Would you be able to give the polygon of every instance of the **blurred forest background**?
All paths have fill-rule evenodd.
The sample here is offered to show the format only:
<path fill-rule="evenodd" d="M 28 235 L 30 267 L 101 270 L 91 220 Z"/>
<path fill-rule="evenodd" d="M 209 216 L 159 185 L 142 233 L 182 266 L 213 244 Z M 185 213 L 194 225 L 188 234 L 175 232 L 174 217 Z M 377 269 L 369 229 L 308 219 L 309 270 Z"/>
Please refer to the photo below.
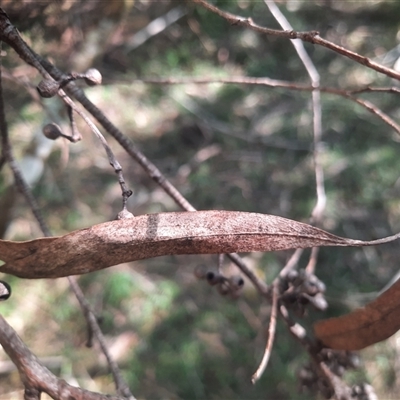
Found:
<path fill-rule="evenodd" d="M 228 78 L 234 76 L 264 77 L 309 84 L 309 77 L 289 40 L 260 35 L 244 28 L 232 26 L 219 17 L 189 2 L 129 0 L 121 1 L 2 1 L 1 5 L 34 51 L 49 58 L 61 70 L 83 72 L 92 66 L 102 71 L 104 85 L 85 89 L 89 98 L 160 168 L 197 209 L 239 210 L 273 214 L 307 222 L 316 200 L 313 155 L 311 93 L 264 87 L 217 83 L 207 84 L 160 85 L 143 82 L 146 78 Z M 218 256 L 170 256 L 122 265 L 78 278 L 80 284 L 100 318 L 112 352 L 137 399 L 307 399 L 314 395 L 300 389 L 297 373 L 308 361 L 307 355 L 280 322 L 270 363 L 263 378 L 254 387 L 249 380 L 261 359 L 265 343 L 270 307 L 247 282 L 240 299 L 225 298 L 192 274 L 197 264 L 216 268 Z M 55 236 L 115 218 L 121 207 L 120 187 L 103 150 L 88 128 L 78 119 L 83 141 L 72 145 L 62 140 L 54 142 L 44 138 L 40 128 L 51 121 L 69 129 L 64 107 L 58 99 L 39 100 L 34 87 L 41 79 L 34 69 L 26 65 L 4 44 L 2 52 L 7 117 L 13 149 Z M 400 230 L 400 136 L 379 118 L 353 102 L 331 94 L 322 94 L 323 149 L 321 159 L 325 175 L 327 203 L 321 227 L 338 235 L 367 240 L 382 237 Z M 114 387 L 103 357 L 97 349 L 86 349 L 86 323 L 65 279 L 30 281 L 3 276 L 13 287 L 13 297 L 1 306 L 1 312 L 37 356 L 45 358 L 59 376 L 90 390 L 113 394 Z M 371 1 L 289 0 L 276 2 L 296 31 L 317 30 L 327 39 L 393 68 L 400 55 L 400 1 Z M 400 252 L 397 242 L 373 248 L 320 249 L 316 274 L 327 285 L 328 313 L 310 311 L 301 323 L 308 328 L 316 320 L 344 313 L 371 300 L 398 273 Z M 362 352 L 361 368 L 346 374 L 347 382 L 367 381 L 373 385 L 380 398 L 395 399 L 400 391 L 400 338 L 399 334 Z M 321 76 L 321 85 L 347 89 L 369 86 L 395 86 L 399 83 L 321 47 L 304 44 Z M 179 210 L 175 204 L 109 136 L 107 138 L 124 170 L 125 178 L 134 194 L 129 201 L 129 211 L 138 214 Z M 43 236 L 24 200 L 13 191 L 10 171 L 3 167 L 0 177 L 0 233 L 4 239 L 23 240 Z M 252 19 L 262 26 L 280 29 L 264 2 L 259 0 L 214 1 L 220 8 Z M 269 284 L 276 276 L 291 252 L 244 254 L 245 261 Z M 18 373 L 9 371 L 7 356 L 0 352 L 0 399 L 20 398 Z M 400 119 L 399 95 L 394 93 L 365 93 L 358 96 L 370 101 L 396 120 Z M 227 260 L 223 267 L 231 274 L 237 271 Z M 299 264 L 304 268 L 310 252 L 305 252 Z"/>

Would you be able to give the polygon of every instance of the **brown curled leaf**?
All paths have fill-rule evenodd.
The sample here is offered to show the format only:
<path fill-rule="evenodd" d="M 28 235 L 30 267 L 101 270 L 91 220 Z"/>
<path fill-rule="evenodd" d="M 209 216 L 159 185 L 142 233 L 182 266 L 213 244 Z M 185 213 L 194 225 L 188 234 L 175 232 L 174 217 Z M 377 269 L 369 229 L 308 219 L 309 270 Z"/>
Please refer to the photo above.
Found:
<path fill-rule="evenodd" d="M 323 320 L 314 324 L 314 330 L 316 337 L 322 341 L 324 345 L 333 349 L 350 351 L 359 350 L 388 338 L 400 329 L 400 279 L 390 287 L 390 288 L 364 307 L 340 317 Z"/>
<path fill-rule="evenodd" d="M 108 222 L 73 232 L 62 237 L 43 238 L 25 242 L 0 241 L 0 260 L 5 262 L 0 271 L 24 278 L 51 278 L 88 273 L 121 263 L 164 255 L 181 254 L 215 254 L 236 252 L 269 251 L 322 246 L 362 246 L 384 243 L 398 238 L 400 234 L 387 238 L 369 242 L 342 238 L 306 224 L 276 216 L 232 211 L 198 211 L 196 212 L 178 212 L 143 215 L 132 218 Z"/>

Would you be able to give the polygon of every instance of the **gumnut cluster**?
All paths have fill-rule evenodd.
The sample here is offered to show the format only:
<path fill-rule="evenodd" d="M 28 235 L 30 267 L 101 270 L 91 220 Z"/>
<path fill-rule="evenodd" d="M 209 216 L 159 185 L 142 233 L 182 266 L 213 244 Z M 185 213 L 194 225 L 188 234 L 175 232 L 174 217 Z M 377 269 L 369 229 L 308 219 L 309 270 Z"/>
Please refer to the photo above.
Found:
<path fill-rule="evenodd" d="M 83 79 L 88 86 L 94 86 L 102 84 L 102 76 L 99 70 L 93 68 L 89 68 L 86 72 L 82 74 L 78 73 L 72 73 L 64 76 L 63 80 L 57 81 L 50 77 L 43 79 L 37 86 L 37 90 L 40 96 L 44 98 L 50 98 L 56 95 L 58 91 L 70 82 L 79 79 Z"/>
<path fill-rule="evenodd" d="M 333 374 L 341 378 L 347 370 L 359 368 L 360 364 L 360 359 L 355 353 L 347 351 L 341 351 L 323 348 L 318 352 L 318 357 L 329 369 Z M 314 393 L 319 392 L 327 399 L 331 399 L 334 394 L 332 387 L 316 368 L 315 363 L 309 363 L 301 368 L 298 373 L 298 377 L 300 382 L 300 391 L 302 392 L 306 391 Z M 375 397 L 370 397 L 372 388 L 365 384 L 361 384 L 351 388 L 350 397 L 359 400 L 373 400 Z"/>
<path fill-rule="evenodd" d="M 203 265 L 198 265 L 195 269 L 194 273 L 197 278 L 206 280 L 210 285 L 216 287 L 218 291 L 221 295 L 229 295 L 233 298 L 239 297 L 242 291 L 244 284 L 244 279 L 239 275 L 233 275 L 229 277 L 224 276 L 221 272 L 208 268 Z"/>
<path fill-rule="evenodd" d="M 312 305 L 316 310 L 324 311 L 328 305 L 324 295 L 326 288 L 323 282 L 318 279 L 315 275 L 309 273 L 304 270 L 291 270 L 287 275 L 281 278 L 280 283 L 280 291 L 281 295 L 280 300 L 288 309 L 292 309 L 299 316 L 304 316 L 307 306 Z"/>

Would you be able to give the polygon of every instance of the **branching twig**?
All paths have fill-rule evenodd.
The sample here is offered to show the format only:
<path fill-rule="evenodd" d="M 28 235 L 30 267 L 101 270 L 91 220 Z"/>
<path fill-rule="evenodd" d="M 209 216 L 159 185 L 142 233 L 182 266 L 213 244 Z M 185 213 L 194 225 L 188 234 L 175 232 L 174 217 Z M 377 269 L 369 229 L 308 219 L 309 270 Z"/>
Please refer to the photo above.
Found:
<path fill-rule="evenodd" d="M 67 109 L 68 117 L 70 122 L 71 134 L 71 142 L 74 143 L 79 141 L 82 139 L 82 135 L 80 133 L 77 128 L 74 114 L 73 109 L 71 106 L 67 105 Z"/>
<path fill-rule="evenodd" d="M 312 248 L 308 263 L 305 269 L 309 274 L 314 274 L 316 265 L 317 263 L 317 259 L 319 251 L 319 248 Z"/>
<path fill-rule="evenodd" d="M 324 175 L 320 157 L 322 146 L 321 140 L 322 138 L 322 117 L 320 93 L 320 76 L 310 57 L 306 51 L 302 42 L 298 40 L 291 40 L 291 41 L 311 80 L 311 84 L 314 89 L 312 92 L 313 126 L 313 154 L 316 185 L 316 192 L 317 200 L 312 212 L 310 222 L 316 224 L 321 220 L 326 204 L 326 196 L 324 184 Z M 278 8 L 273 0 L 263 0 L 269 9 L 282 28 L 286 30 L 293 30 L 292 26 Z M 310 260 L 306 268 L 308 273 L 313 273 L 316 265 L 317 256 L 319 251 L 318 248 L 313 248 L 311 253 Z"/>
<path fill-rule="evenodd" d="M 290 270 L 294 269 L 297 265 L 304 250 L 305 249 L 297 249 L 291 256 L 289 260 L 286 263 L 284 267 L 280 272 L 279 275 L 282 278 L 286 276 Z"/>
<path fill-rule="evenodd" d="M 123 175 L 122 168 L 111 149 L 106 140 L 97 127 L 86 114 L 79 109 L 75 104 L 65 93 L 63 89 L 59 89 L 59 94 L 60 96 L 70 109 L 74 111 L 79 115 L 80 115 L 85 122 L 100 141 L 102 145 L 105 150 L 110 164 L 114 169 L 115 173 L 117 174 L 119 183 L 122 191 L 123 205 L 123 210 L 126 210 L 126 206 L 128 198 L 132 195 L 132 191 L 128 188 L 125 182 Z"/>
<path fill-rule="evenodd" d="M 320 93 L 319 89 L 320 83 L 320 77 L 318 72 L 307 53 L 301 41 L 295 40 L 291 41 L 299 57 L 306 69 L 309 75 L 313 89 L 312 91 L 314 147 L 313 151 L 316 182 L 317 201 L 311 216 L 312 222 L 319 220 L 322 214 L 326 201 L 323 178 L 323 171 L 319 160 L 320 144 L 322 134 Z M 290 268 L 288 263 L 286 267 L 274 281 L 272 285 L 272 301 L 268 340 L 261 364 L 251 379 L 254 384 L 261 376 L 267 366 L 273 346 L 277 317 L 280 280 Z M 283 29 L 292 30 L 291 25 L 272 0 L 263 0 L 270 11 Z M 301 253 L 298 249 L 291 258 L 291 264 L 295 265 L 295 260 Z M 315 247 L 313 253 L 318 251 Z"/>
<path fill-rule="evenodd" d="M 315 222 L 319 220 L 325 207 L 326 201 L 324 186 L 323 172 L 319 157 L 322 132 L 321 117 L 321 107 L 319 86 L 320 84 L 320 77 L 314 65 L 306 52 L 302 43 L 292 39 L 292 42 L 311 79 L 313 89 L 312 93 L 313 111 L 314 153 L 313 151 L 315 169 L 317 202 L 311 215 L 311 222 Z M 274 342 L 279 296 L 280 280 L 286 277 L 287 273 L 296 265 L 302 252 L 301 249 L 297 249 L 286 265 L 281 271 L 279 275 L 274 281 L 272 285 L 272 305 L 269 326 L 269 334 L 268 339 L 262 360 L 256 372 L 252 377 L 252 382 L 255 383 L 262 375 L 268 363 Z M 280 25 L 285 29 L 292 29 L 288 21 L 276 6 L 274 1 L 264 0 L 264 1 Z M 318 248 L 313 248 L 307 270 L 312 273 L 316 264 L 316 259 L 318 252 Z M 295 334 L 295 337 L 303 343 L 304 337 Z M 332 386 L 336 391 L 337 387 L 333 383 L 333 378 L 331 378 Z M 286 308 L 282 305 L 284 312 L 288 314 Z M 305 350 L 311 351 L 308 345 Z M 322 365 L 317 366 L 322 370 Z M 294 329 L 293 333 L 297 333 Z"/>
<path fill-rule="evenodd" d="M 21 378 L 25 385 L 26 392 L 25 399 L 40 399 L 40 392 L 48 383 L 57 393 L 54 398 L 61 399 L 65 399 L 73 397 L 68 391 L 60 388 L 60 381 L 47 373 L 48 369 L 41 369 L 33 356 L 19 338 L 13 332 L 11 327 L 1 318 L 3 330 L 0 327 L 0 334 L 5 339 L 1 343 L 11 358 L 16 364 L 20 372 Z M 27 201 L 45 236 L 51 236 L 50 230 L 47 226 L 29 187 L 26 183 L 14 159 L 8 136 L 8 129 L 5 116 L 1 74 L 0 68 L 0 131 L 2 147 L 2 157 L 10 166 L 13 172 L 17 189 L 23 194 Z M 0 8 L 0 39 L 6 34 L 12 34 L 12 39 L 17 41 L 20 46 L 21 42 L 27 48 L 22 48 L 18 54 L 24 54 L 29 53 L 29 48 L 22 40 L 18 41 L 19 35 L 15 28 L 9 23 L 7 15 Z M 114 376 L 119 376 L 119 378 L 116 382 L 117 391 L 121 393 L 125 396 L 128 395 L 130 399 L 134 398 L 120 376 L 119 370 L 116 364 L 112 363 L 110 366 Z M 95 318 L 88 318 L 88 322 L 91 326 L 101 344 L 102 349 L 108 361 L 112 359 L 106 346 L 103 346 L 104 342 L 104 338 Z M 19 357 L 13 352 L 17 347 L 24 348 L 22 353 L 26 355 L 27 359 Z M 88 391 L 88 395 L 83 398 L 88 399 L 101 399 L 106 397 L 99 394 L 90 394 Z M 34 369 L 25 367 L 25 363 L 32 363 L 32 359 L 35 364 Z M 76 392 L 81 397 L 82 390 L 77 388 Z M 69 384 L 64 387 L 70 391 Z M 37 59 L 33 56 L 31 57 L 35 60 L 35 68 Z M 35 386 L 31 381 L 35 378 Z M 58 387 L 54 387 L 56 382 Z M 7 31 L 2 31 L 2 28 Z M 66 394 L 64 398 L 64 391 Z M 10 40 L 9 36 L 6 37 Z"/>
<path fill-rule="evenodd" d="M 14 174 L 17 188 L 25 197 L 39 223 L 44 235 L 51 236 L 51 233 L 46 224 L 35 199 L 32 194 L 12 156 L 11 147 L 5 137 L 7 138 L 7 127 L 5 123 L 3 102 L 1 92 L 1 74 L 0 76 L 0 129 L 2 134 L 3 144 L 3 148 L 8 149 L 8 161 Z M 93 316 L 93 313 L 90 309 L 87 303 L 85 305 L 85 314 L 87 317 L 87 321 L 101 345 L 101 347 L 108 361 L 112 359 L 106 346 L 104 346 L 104 338 L 96 320 Z M 117 391 L 125 396 L 125 398 L 134 399 L 132 394 L 127 395 L 129 389 L 122 379 L 115 361 L 109 364 L 113 375 L 120 377 L 115 382 Z M 87 394 L 93 397 L 85 397 L 85 399 L 104 399 L 107 397 L 97 394 Z M 41 376 L 37 373 L 36 377 L 38 382 L 45 386 L 50 383 L 47 381 L 41 382 L 46 376 Z M 64 398 L 64 392 L 56 399 L 69 399 L 67 390 Z M 27 378 L 21 374 L 21 378 L 24 383 Z M 31 373 L 38 369 L 37 368 L 27 371 Z M 25 371 L 25 369 L 19 369 L 20 373 Z M 25 388 L 30 389 L 31 383 Z M 0 335 L 3 333 L 0 326 Z M 35 386 L 35 388 L 41 388 L 41 386 Z M 59 380 L 57 380 L 57 384 L 60 385 Z M 72 288 L 75 290 L 77 285 Z M 6 345 L 2 342 L 3 347 Z M 11 359 L 16 362 L 15 358 Z M 8 344 L 12 347 L 12 343 Z M 72 278 L 69 278 L 71 283 Z"/>
<path fill-rule="evenodd" d="M 312 222 L 318 222 L 324 210 L 326 201 L 323 172 L 319 156 L 321 149 L 321 116 L 320 93 L 324 92 L 339 95 L 357 103 L 376 115 L 400 134 L 400 126 L 372 103 L 352 96 L 361 92 L 386 91 L 381 88 L 371 88 L 349 91 L 320 87 L 319 76 L 315 68 L 300 42 L 295 42 L 295 46 L 310 76 L 312 82 L 311 86 L 273 80 L 266 78 L 240 78 L 218 81 L 226 83 L 257 84 L 301 90 L 312 91 L 314 123 L 314 155 L 317 201 L 311 215 Z M 25 386 L 25 399 L 39 399 L 41 391 L 57 395 L 59 399 L 70 398 L 76 394 L 82 396 L 83 391 L 70 386 L 58 379 L 42 366 L 8 325 L 0 315 L 0 341 L 12 360 L 16 363 Z M 304 328 L 290 320 L 289 313 L 283 305 L 279 305 L 279 281 L 298 261 L 302 250 L 297 250 L 272 285 L 272 309 L 270 319 L 268 340 L 262 362 L 252 378 L 253 383 L 259 379 L 267 365 L 273 345 L 278 311 L 292 333 L 310 353 L 319 371 L 329 383 L 337 397 L 343 399 L 350 399 L 350 390 L 318 357 L 314 344 L 307 336 Z M 385 67 L 367 58 L 321 38 L 318 32 L 297 32 L 276 12 L 280 11 L 271 0 L 266 2 L 285 31 L 274 30 L 257 25 L 249 18 L 243 18 L 223 11 L 203 0 L 192 0 L 225 19 L 233 25 L 243 26 L 261 33 L 291 39 L 297 39 L 326 47 L 361 64 L 400 81 L 400 73 Z M 95 105 L 88 100 L 83 91 L 72 82 L 65 86 L 65 91 L 76 98 L 144 169 L 154 181 L 170 195 L 179 206 L 188 211 L 196 210 L 165 177 L 136 147 L 123 133 L 116 128 Z M 0 38 L 12 46 L 24 60 L 35 67 L 48 80 L 60 82 L 66 77 L 51 64 L 35 54 L 20 37 L 17 31 L 9 21 L 7 16 L 0 8 Z M 40 211 L 15 162 L 9 142 L 5 120 L 3 98 L 0 98 L 0 128 L 2 132 L 2 153 L 0 157 L 0 168 L 5 162 L 9 163 L 14 175 L 17 187 L 26 198 L 45 235 L 49 237 L 50 233 L 41 215 Z M 123 382 L 116 364 L 110 357 L 95 316 L 74 278 L 69 277 L 70 284 L 84 312 L 92 333 L 97 337 L 114 376 L 118 392 L 129 398 L 134 399 L 127 385 Z M 80 114 L 102 143 L 107 153 L 110 162 L 118 176 L 123 195 L 123 208 L 126 209 L 126 202 L 131 193 L 126 187 L 121 168 L 102 134 L 93 123 L 75 104 L 66 94 L 62 88 L 57 92 L 72 110 Z M 236 254 L 228 254 L 261 293 L 266 296 L 271 293 L 267 286 L 243 262 Z M 314 270 L 318 249 L 314 248 L 307 269 L 311 274 Z M 84 399 L 103 399 L 102 395 L 85 391 Z M 43 380 L 50 385 L 51 390 L 39 385 Z M 210 80 L 197 80 L 197 83 L 211 83 Z M 392 93 L 400 93 L 392 88 L 385 90 Z M 162 83 L 183 83 L 171 80 Z M 0 76 L 0 95 L 1 91 L 1 74 Z"/>
<path fill-rule="evenodd" d="M 152 162 L 136 147 L 132 141 L 128 138 L 114 125 L 108 119 L 101 110 L 96 107 L 86 96 L 83 90 L 78 87 L 73 81 L 65 87 L 65 91 L 77 99 L 89 113 L 91 113 L 109 134 L 114 137 L 117 141 L 125 150 L 168 195 L 183 209 L 187 211 L 197 211 L 172 184 Z M 265 294 L 268 290 L 268 286 L 251 271 L 237 254 L 228 254 L 228 256 L 250 280 L 260 292 Z M 52 76 L 56 79 L 61 78 L 63 74 L 55 67 L 50 63 L 44 60 L 40 60 Z"/>
<path fill-rule="evenodd" d="M 14 173 L 17 188 L 25 197 L 39 223 L 44 235 L 47 236 L 51 236 L 51 233 L 45 222 L 41 212 L 36 202 L 17 165 L 12 157 L 11 147 L 8 141 L 7 126 L 4 116 L 4 112 L 1 79 L 1 74 L 0 76 L 0 132 L 2 136 L 3 150 L 6 149 L 7 159 Z M 108 361 L 112 359 L 106 346 L 104 346 L 104 338 L 96 320 L 93 316 L 93 313 L 86 301 L 85 306 L 85 315 L 88 316 L 87 321 L 101 345 L 101 347 Z M 113 376 L 117 376 L 120 378 L 116 382 L 117 391 L 126 396 L 128 390 L 126 385 L 120 376 L 120 373 L 115 362 L 109 363 Z M 88 399 L 101 399 L 106 397 L 102 396 L 100 397 L 88 397 Z M 133 395 L 129 394 L 129 399 L 134 399 Z M 77 286 L 76 282 L 73 288 L 74 292 Z M 62 399 L 68 399 L 68 397 L 56 397 Z M 24 382 L 25 377 L 21 374 L 21 378 Z M 12 357 L 13 362 L 17 361 L 13 358 Z M 39 374 L 38 376 L 38 381 L 40 382 Z M 70 283 L 72 282 L 72 278 L 70 278 Z M 2 333 L 0 327 L 0 335 Z"/>
<path fill-rule="evenodd" d="M 75 97 L 98 121 L 109 134 L 114 137 L 130 156 L 137 161 L 148 174 L 180 207 L 187 211 L 197 211 L 182 195 L 161 172 L 118 128 L 114 126 L 100 110 L 88 99 L 83 91 L 73 81 L 65 86 L 65 91 Z M 4 11 L 0 9 L 0 39 L 4 39 L 10 46 L 14 48 L 21 58 L 29 64 L 35 66 L 38 62 L 40 66 L 39 72 L 45 77 L 50 76 L 59 82 L 65 81 L 66 76 L 49 62 L 43 59 L 27 46 L 9 20 L 7 15 Z M 267 285 L 253 273 L 236 254 L 229 254 L 228 256 L 252 282 L 262 294 L 267 292 Z M 6 28 L 6 32 L 1 31 Z M 10 36 L 9 32 L 13 33 Z"/>
<path fill-rule="evenodd" d="M 131 400 L 135 400 L 135 398 L 130 391 L 129 388 L 123 379 L 120 371 L 116 362 L 112 358 L 109 352 L 106 344 L 101 330 L 98 324 L 96 317 L 79 286 L 76 281 L 75 277 L 68 277 L 68 280 L 73 291 L 83 311 L 91 329 L 91 333 L 96 337 L 100 345 L 102 351 L 106 358 L 115 382 L 119 393 L 127 399 Z M 89 343 L 91 340 L 91 335 L 89 335 Z"/>
<path fill-rule="evenodd" d="M 126 400 L 126 397 L 114 396 L 108 396 L 93 392 L 69 385 L 63 380 L 58 378 L 48 370 L 28 348 L 17 334 L 0 314 L 0 343 L 7 354 L 16 366 L 20 374 L 24 387 L 25 392 L 24 397 L 25 400 L 39 400 L 41 392 L 47 393 L 51 397 L 56 400 L 84 399 L 87 400 Z"/>
<path fill-rule="evenodd" d="M 144 169 L 182 208 L 188 211 L 195 211 L 195 209 L 162 174 L 155 165 L 150 162 L 134 145 L 129 139 L 122 134 L 104 115 L 95 105 L 88 100 L 83 91 L 72 82 L 66 87 L 67 92 L 72 94 L 101 124 L 121 145 Z M 13 40 L 15 36 L 10 37 L 6 35 L 7 42 L 12 48 L 17 47 L 16 51 L 23 60 L 36 67 L 38 63 L 46 69 L 44 72 L 42 67 L 37 69 L 47 78 L 49 72 L 55 80 L 60 81 L 65 76 L 49 63 L 43 60 L 29 48 L 19 36 L 16 30 L 9 21 L 7 16 L 4 12 L 0 14 L 0 33 L 2 24 L 8 26 L 14 35 L 18 36 L 18 41 Z M 261 293 L 266 293 L 267 287 L 243 262 L 239 256 L 234 254 L 227 255 L 237 264 L 242 271 L 253 283 Z M 68 103 L 74 109 L 74 102 Z M 59 89 L 59 94 L 63 95 L 63 90 Z M 91 324 L 97 321 L 88 320 Z M 24 47 L 20 48 L 21 42 Z M 0 35 L 0 39 L 4 35 Z"/>
<path fill-rule="evenodd" d="M 290 332 L 298 342 L 300 342 L 309 353 L 320 375 L 325 378 L 326 381 L 329 385 L 333 393 L 335 393 L 337 400 L 352 400 L 351 390 L 343 380 L 339 379 L 339 377 L 332 373 L 328 367 L 318 356 L 318 348 L 316 348 L 312 340 L 308 337 L 307 332 L 299 323 L 292 320 L 287 309 L 284 305 L 280 305 L 279 310 L 280 316 L 287 326 Z"/>
<path fill-rule="evenodd" d="M 211 84 L 216 83 L 264 86 L 287 89 L 298 91 L 309 91 L 313 92 L 316 88 L 311 85 L 273 79 L 264 77 L 260 78 L 256 77 L 231 77 L 227 78 L 159 78 L 155 79 L 149 78 L 138 79 L 130 82 L 137 82 L 153 84 L 187 84 L 191 83 L 198 84 Z M 380 92 L 398 94 L 400 93 L 400 89 L 394 88 L 372 88 L 372 87 L 357 89 L 341 89 L 329 87 L 319 87 L 319 92 L 340 96 L 356 103 L 378 117 L 393 129 L 400 135 L 400 125 L 375 105 L 369 101 L 353 96 L 355 94 L 366 92 Z"/>
<path fill-rule="evenodd" d="M 48 82 L 53 83 L 55 82 L 54 78 L 48 72 L 38 56 L 23 40 L 14 26 L 10 22 L 6 13 L 0 8 L 0 39 L 10 45 L 24 61 L 35 67 Z M 56 82 L 62 82 L 59 86 L 59 94 L 64 101 L 76 112 L 82 117 L 101 142 L 106 151 L 110 163 L 114 169 L 118 176 L 118 180 L 122 190 L 123 204 L 123 210 L 125 210 L 127 199 L 131 196 L 132 192 L 127 188 L 124 180 L 121 167 L 119 163 L 116 159 L 103 136 L 92 121 L 78 109 L 71 99 L 69 99 L 61 88 L 61 86 L 65 86 L 67 82 L 68 82 L 76 78 L 73 75 L 69 76 L 62 74 Z M 73 139 L 76 140 L 76 135 L 73 131 Z"/>
<path fill-rule="evenodd" d="M 254 23 L 251 18 L 246 18 L 226 12 L 209 3 L 204 0 L 193 0 L 193 2 L 202 6 L 206 9 L 218 15 L 223 18 L 232 25 L 242 26 L 263 34 L 290 39 L 300 39 L 300 40 L 325 47 L 358 63 L 394 79 L 400 80 L 400 73 L 392 69 L 375 62 L 368 58 L 329 41 L 320 37 L 317 31 L 302 32 L 277 30 L 263 27 Z"/>

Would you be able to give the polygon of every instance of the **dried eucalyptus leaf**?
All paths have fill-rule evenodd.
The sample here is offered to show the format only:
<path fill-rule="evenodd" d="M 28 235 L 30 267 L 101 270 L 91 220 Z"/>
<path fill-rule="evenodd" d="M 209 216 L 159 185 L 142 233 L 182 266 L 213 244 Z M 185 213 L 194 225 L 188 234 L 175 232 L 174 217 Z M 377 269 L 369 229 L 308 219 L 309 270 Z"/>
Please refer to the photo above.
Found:
<path fill-rule="evenodd" d="M 316 337 L 320 339 L 324 345 L 333 349 L 344 350 L 358 350 L 386 339 L 396 333 L 400 328 L 400 279 L 390 287 L 390 288 L 364 307 L 343 316 L 319 321 L 314 325 L 314 330 Z"/>
<path fill-rule="evenodd" d="M 384 243 L 397 239 L 399 234 L 387 238 L 366 242 L 339 237 L 309 225 L 277 216 L 231 211 L 198 211 L 151 214 L 103 223 L 89 228 L 76 231 L 61 237 L 45 238 L 24 242 L 0 241 L 0 257 L 6 264 L 0 267 L 0 271 L 25 278 L 53 278 L 90 272 L 126 262 L 165 255 L 194 254 L 214 254 L 257 251 L 271 251 L 322 246 L 366 246 Z"/>

